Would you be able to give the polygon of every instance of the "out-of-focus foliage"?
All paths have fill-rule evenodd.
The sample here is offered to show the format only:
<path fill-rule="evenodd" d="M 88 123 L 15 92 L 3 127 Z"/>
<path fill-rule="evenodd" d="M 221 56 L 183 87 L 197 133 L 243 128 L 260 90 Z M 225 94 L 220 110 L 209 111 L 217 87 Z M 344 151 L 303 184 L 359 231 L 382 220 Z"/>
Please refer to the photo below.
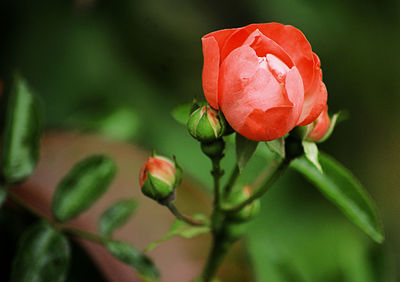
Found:
<path fill-rule="evenodd" d="M 70 259 L 70 249 L 68 240 L 60 233 L 46 223 L 40 222 L 28 229 L 21 238 L 19 244 L 19 248 L 14 261 L 10 281 L 14 282 L 31 281 L 54 281 L 61 282 L 66 280 Z"/>
<path fill-rule="evenodd" d="M 113 160 L 107 156 L 99 155 L 95 155 L 86 158 L 74 165 L 64 178 L 58 184 L 52 199 L 52 214 L 56 220 L 62 222 L 73 219 L 92 205 L 106 192 L 116 173 L 116 166 Z"/>
<path fill-rule="evenodd" d="M 105 236 L 111 236 L 114 231 L 118 228 L 122 226 L 130 217 L 134 212 L 137 207 L 137 202 L 132 199 L 125 199 L 117 202 L 105 211 L 104 211 L 99 220 L 98 224 L 98 228 L 100 232 Z"/>
<path fill-rule="evenodd" d="M 330 113 L 344 109 L 350 113 L 350 118 L 337 126 L 332 136 L 319 148 L 333 155 L 360 178 L 375 199 L 383 215 L 387 241 L 381 246 L 377 246 L 356 228 L 351 226 L 310 184 L 290 172 L 263 198 L 262 212 L 249 227 L 248 235 L 249 254 L 259 281 L 395 281 L 398 277 L 400 245 L 400 202 L 398 162 L 400 154 L 400 117 L 398 110 L 400 103 L 399 57 L 400 41 L 400 3 L 394 0 L 378 1 L 370 0 L 358 1 L 276 0 L 221 1 L 135 0 L 108 1 L 90 0 L 39 1 L 7 0 L 0 3 L 0 12 L 2 43 L 0 47 L 0 76 L 7 81 L 10 68 L 17 67 L 44 102 L 47 128 L 66 128 L 97 132 L 119 140 L 130 141 L 158 151 L 176 155 L 186 173 L 194 176 L 207 186 L 211 183 L 208 160 L 200 153 L 199 145 L 170 115 L 171 110 L 180 103 L 190 102 L 194 96 L 202 100 L 201 79 L 202 58 L 200 36 L 217 29 L 242 26 L 254 22 L 276 21 L 294 25 L 304 32 L 321 60 L 324 77 L 328 90 Z M 264 158 L 256 157 L 246 167 L 239 183 L 246 184 L 266 165 Z M 232 143 L 223 162 L 227 170 L 234 165 L 235 153 Z"/>

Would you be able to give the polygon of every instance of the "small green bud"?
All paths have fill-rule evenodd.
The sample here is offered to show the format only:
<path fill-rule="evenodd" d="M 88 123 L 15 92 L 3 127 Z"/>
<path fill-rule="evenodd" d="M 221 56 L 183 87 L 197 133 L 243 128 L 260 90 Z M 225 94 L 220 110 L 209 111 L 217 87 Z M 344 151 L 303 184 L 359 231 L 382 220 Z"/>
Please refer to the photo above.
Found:
<path fill-rule="evenodd" d="M 190 116 L 188 121 L 187 126 L 189 132 L 194 138 L 203 143 L 209 143 L 220 138 L 224 134 L 225 128 L 225 120 L 219 115 L 217 111 L 213 109 L 209 106 L 202 106 L 194 111 Z"/>
<path fill-rule="evenodd" d="M 236 222 L 245 222 L 253 218 L 259 213 L 260 209 L 260 201 L 261 200 L 257 199 L 252 202 L 244 207 L 240 210 L 234 213 L 230 213 L 229 216 L 229 220 Z M 249 186 L 245 186 L 240 190 L 233 193 L 232 193 L 228 200 L 230 204 L 235 205 L 239 204 L 247 199 L 251 196 L 252 192 L 250 187 Z"/>
<path fill-rule="evenodd" d="M 170 197 L 172 196 L 176 187 L 180 184 L 182 177 L 182 170 L 177 164 L 175 158 L 173 161 L 168 158 L 161 156 L 155 155 L 148 158 L 142 168 L 140 173 L 139 182 L 141 187 L 141 191 L 148 197 L 160 202 L 165 202 L 166 199 L 172 199 L 175 197 Z"/>

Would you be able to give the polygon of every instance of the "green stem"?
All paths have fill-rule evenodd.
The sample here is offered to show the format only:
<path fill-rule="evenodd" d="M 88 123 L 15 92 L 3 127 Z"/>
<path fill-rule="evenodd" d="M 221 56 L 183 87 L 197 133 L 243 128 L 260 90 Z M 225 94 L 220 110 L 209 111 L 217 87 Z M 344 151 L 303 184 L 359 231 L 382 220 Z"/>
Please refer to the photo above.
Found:
<path fill-rule="evenodd" d="M 239 175 L 240 175 L 239 166 L 238 167 L 237 163 L 232 171 L 228 181 L 223 190 L 223 194 L 224 198 L 227 198 L 231 192 L 234 184 L 236 181 Z"/>
<path fill-rule="evenodd" d="M 48 222 L 52 225 L 57 229 L 62 231 L 68 234 L 86 239 L 99 244 L 104 244 L 105 240 L 105 239 L 98 235 L 86 231 L 71 227 L 68 227 L 61 224 L 54 223 L 43 215 L 37 210 L 24 202 L 17 196 L 14 193 L 13 194 L 7 186 L 8 194 L 8 198 L 10 199 L 16 204 L 23 209 L 27 211 L 35 216 Z"/>
<path fill-rule="evenodd" d="M 94 233 L 93 233 L 79 229 L 72 227 L 63 226 L 59 226 L 58 229 L 67 234 L 77 237 L 83 238 L 85 239 L 101 245 L 105 245 L 103 244 L 107 241 L 104 238 Z"/>
<path fill-rule="evenodd" d="M 179 219 L 191 225 L 198 226 L 204 226 L 205 224 L 204 222 L 196 220 L 185 215 L 180 213 L 176 206 L 171 202 L 167 204 L 166 205 L 171 212 Z"/>
<path fill-rule="evenodd" d="M 217 159 L 212 159 L 212 169 L 211 173 L 213 177 L 214 187 L 214 206 L 216 209 L 220 209 L 221 205 L 221 201 L 220 198 L 221 194 L 220 187 L 220 178 L 222 177 L 223 173 L 223 172 L 220 167 L 220 163 L 221 159 L 219 158 L 215 158 Z"/>
<path fill-rule="evenodd" d="M 222 209 L 223 211 L 228 213 L 232 212 L 236 212 L 240 210 L 252 202 L 256 199 L 260 198 L 272 185 L 282 174 L 288 166 L 290 162 L 288 159 L 284 159 L 283 161 L 276 165 L 276 167 L 274 170 L 265 180 L 259 187 L 251 196 L 241 203 L 236 206 L 232 207 L 226 207 Z"/>
<path fill-rule="evenodd" d="M 10 199 L 17 205 L 21 208 L 27 211 L 37 217 L 44 220 L 49 221 L 47 218 L 34 208 L 29 205 L 28 205 L 21 200 L 20 198 L 10 191 L 11 190 L 7 188 L 7 197 Z"/>
<path fill-rule="evenodd" d="M 206 264 L 201 276 L 202 282 L 208 282 L 212 280 L 226 255 L 231 245 L 230 243 L 225 241 L 222 237 L 218 236 L 214 236 L 213 239 L 213 245 Z"/>

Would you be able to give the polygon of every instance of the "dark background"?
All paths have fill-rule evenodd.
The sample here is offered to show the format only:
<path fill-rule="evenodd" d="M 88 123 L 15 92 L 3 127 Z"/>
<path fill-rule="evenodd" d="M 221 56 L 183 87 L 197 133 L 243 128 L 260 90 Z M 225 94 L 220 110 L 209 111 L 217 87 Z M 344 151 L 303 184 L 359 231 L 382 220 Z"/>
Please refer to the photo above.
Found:
<path fill-rule="evenodd" d="M 1 75 L 6 79 L 12 70 L 18 69 L 42 99 L 47 129 L 78 130 L 100 133 L 113 139 L 138 144 L 145 149 L 155 148 L 159 152 L 176 155 L 187 175 L 191 175 L 204 185 L 210 184 L 209 166 L 184 128 L 174 121 L 169 112 L 178 104 L 202 96 L 201 80 L 202 54 L 200 38 L 205 34 L 218 29 L 244 26 L 251 23 L 276 21 L 293 25 L 302 30 L 321 59 L 325 82 L 327 86 L 330 114 L 342 109 L 349 118 L 338 125 L 333 135 L 321 148 L 335 157 L 354 172 L 376 201 L 383 218 L 387 238 L 383 245 L 376 245 L 358 229 L 350 224 L 319 192 L 293 172 L 289 172 L 263 200 L 262 213 L 251 225 L 246 241 L 257 281 L 398 281 L 400 224 L 400 175 L 398 167 L 400 156 L 400 70 L 400 1 L 291 0 L 255 1 L 166 0 L 108 1 L 85 0 L 75 1 L 2 1 L 0 5 Z M 247 177 L 251 177 L 264 164 L 262 159 L 256 157 L 247 170 Z M 234 158 L 229 150 L 225 165 L 229 167 Z"/>

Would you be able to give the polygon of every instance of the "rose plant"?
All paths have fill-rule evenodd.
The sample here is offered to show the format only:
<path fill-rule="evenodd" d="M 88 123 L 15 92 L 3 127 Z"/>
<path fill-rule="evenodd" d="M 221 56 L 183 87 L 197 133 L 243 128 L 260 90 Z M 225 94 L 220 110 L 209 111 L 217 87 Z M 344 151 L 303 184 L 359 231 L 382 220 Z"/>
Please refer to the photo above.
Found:
<path fill-rule="evenodd" d="M 79 237 L 104 246 L 117 259 L 132 266 L 145 281 L 159 281 L 159 272 L 147 253 L 158 244 L 175 235 L 190 238 L 203 233 L 211 233 L 213 241 L 204 269 L 195 281 L 212 281 L 231 246 L 246 233 L 246 223 L 255 217 L 260 209 L 260 199 L 286 169 L 291 168 L 302 174 L 352 221 L 376 242 L 383 242 L 383 232 L 376 209 L 361 185 L 349 171 L 331 157 L 319 152 L 317 144 L 326 140 L 333 131 L 338 115 L 328 116 L 327 91 L 322 79 L 321 63 L 303 33 L 295 27 L 278 23 L 266 23 L 216 31 L 202 37 L 204 61 L 202 79 L 206 102 L 194 102 L 183 105 L 174 110 L 173 116 L 187 127 L 188 133 L 199 142 L 202 151 L 212 164 L 211 175 L 213 179 L 213 208 L 210 215 L 198 214 L 184 215 L 174 203 L 182 177 L 182 170 L 176 159 L 153 153 L 144 164 L 139 174 L 139 184 L 144 195 L 169 209 L 177 219 L 166 236 L 151 244 L 142 252 L 124 242 L 112 239 L 112 233 L 130 217 L 136 208 L 135 200 L 123 200 L 106 210 L 99 220 L 99 233 L 96 234 L 64 225 L 70 220 L 89 208 L 106 190 L 115 175 L 115 165 L 111 159 L 105 156 L 91 156 L 75 165 L 60 182 L 56 189 L 52 203 L 53 219 L 48 219 L 22 201 L 13 191 L 13 186 L 29 177 L 37 164 L 40 129 L 39 107 L 27 83 L 18 75 L 11 83 L 4 130 L 2 140 L 2 154 L 0 204 L 6 198 L 43 220 L 24 234 L 13 267 L 11 281 L 26 281 L 34 276 L 35 281 L 65 281 L 70 258 L 69 237 Z M 266 172 L 250 185 L 237 184 L 237 180 L 255 153 L 265 158 Z M 237 158 L 227 182 L 223 186 L 221 179 L 224 173 L 221 164 L 226 149 L 234 143 Z"/>

